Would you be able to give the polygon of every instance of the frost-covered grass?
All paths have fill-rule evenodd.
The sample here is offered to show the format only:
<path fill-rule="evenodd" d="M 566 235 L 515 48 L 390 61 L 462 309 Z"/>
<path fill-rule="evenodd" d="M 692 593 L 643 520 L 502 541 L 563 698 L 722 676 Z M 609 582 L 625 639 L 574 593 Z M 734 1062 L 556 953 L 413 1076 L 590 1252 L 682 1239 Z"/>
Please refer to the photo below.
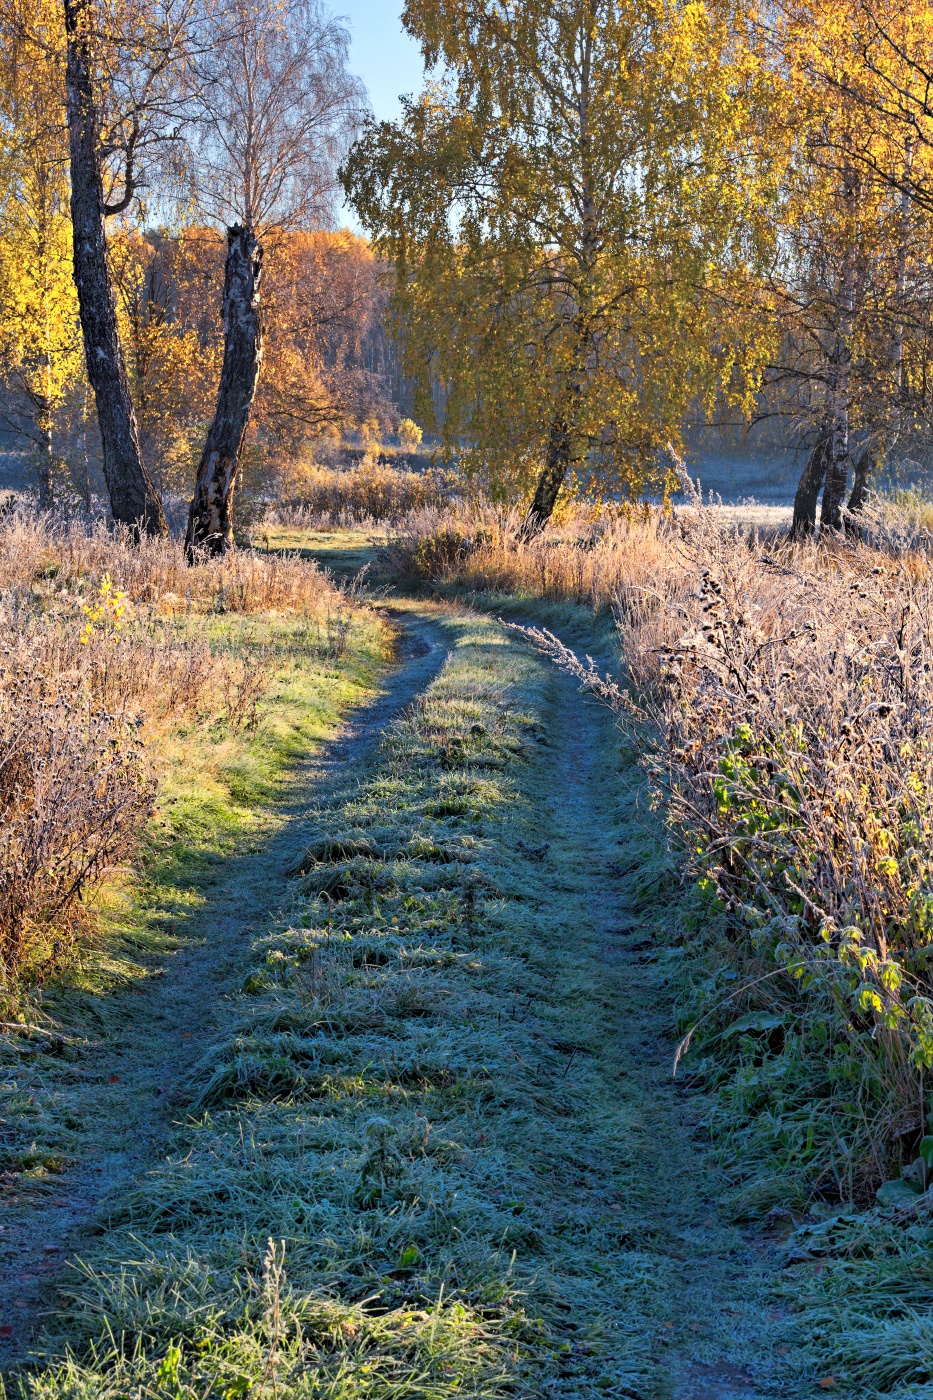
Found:
<path fill-rule="evenodd" d="M 278 824 L 297 766 L 335 729 L 346 710 L 370 696 L 389 649 L 389 632 L 378 614 L 358 606 L 309 562 L 240 556 L 186 572 L 179 545 L 146 542 L 138 555 L 112 536 L 13 516 L 0 524 L 0 609 L 8 652 L 30 660 L 29 685 L 52 706 L 56 695 L 77 696 L 87 712 L 124 716 L 145 773 L 155 781 L 155 812 L 138 833 L 131 859 L 102 872 L 103 881 L 64 918 L 34 924 L 16 975 L 0 981 L 0 1203 L 41 1190 L 68 1165 L 80 1160 L 87 1143 L 80 1100 L 89 1096 L 78 1062 L 132 1010 L 132 995 L 161 977 L 167 955 L 178 955 L 197 937 L 210 882 L 229 858 L 267 840 Z M 92 621 L 106 576 L 117 604 Z M 4 802 L 0 836 L 19 809 Z M 11 684 L 8 657 L 0 688 Z"/>
<path fill-rule="evenodd" d="M 540 840 L 548 757 L 547 678 L 543 663 L 489 622 L 448 619 L 451 653 L 443 675 L 388 732 L 375 761 L 316 811 L 311 846 L 295 853 L 294 903 L 256 937 L 219 1036 L 190 1077 L 194 1104 L 165 1161 L 132 1191 L 108 1203 L 109 1232 L 83 1259 L 68 1300 L 50 1322 L 45 1356 L 24 1382 L 31 1397 L 255 1396 L 306 1397 L 601 1396 L 657 1393 L 681 1265 L 667 1253 L 664 1234 L 645 1222 L 637 1101 L 617 1092 L 619 1068 L 605 968 L 556 878 L 520 850 Z"/>

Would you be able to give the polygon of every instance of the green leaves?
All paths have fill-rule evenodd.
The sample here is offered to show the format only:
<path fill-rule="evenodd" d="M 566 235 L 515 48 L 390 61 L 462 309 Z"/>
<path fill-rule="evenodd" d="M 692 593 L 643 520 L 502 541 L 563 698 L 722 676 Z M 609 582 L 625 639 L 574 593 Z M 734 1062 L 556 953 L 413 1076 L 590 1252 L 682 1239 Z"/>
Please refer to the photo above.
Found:
<path fill-rule="evenodd" d="M 919 1191 L 901 1178 L 883 1183 L 876 1193 L 876 1198 L 882 1206 L 901 1206 L 914 1204 L 918 1201 Z"/>
<path fill-rule="evenodd" d="M 767 1032 L 785 1026 L 785 1018 L 779 1015 L 760 1013 L 751 1013 L 740 1018 L 731 1024 L 722 1034 L 722 1039 L 728 1039 L 736 1035 L 750 1031 L 759 1032 Z"/>

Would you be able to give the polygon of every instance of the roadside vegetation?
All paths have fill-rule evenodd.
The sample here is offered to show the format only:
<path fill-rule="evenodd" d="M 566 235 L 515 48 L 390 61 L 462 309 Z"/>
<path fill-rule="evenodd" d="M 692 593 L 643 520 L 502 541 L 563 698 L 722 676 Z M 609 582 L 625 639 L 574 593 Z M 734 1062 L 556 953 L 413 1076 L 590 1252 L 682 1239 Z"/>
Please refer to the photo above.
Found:
<path fill-rule="evenodd" d="M 489 607 L 570 603 L 614 618 L 623 669 L 617 685 L 593 683 L 647 747 L 645 762 L 667 820 L 671 841 L 690 855 L 698 937 L 712 936 L 722 973 L 691 994 L 702 1024 L 685 1051 L 695 1056 L 703 1043 L 718 1047 L 707 1068 L 723 1076 L 721 1036 L 747 1047 L 757 1070 L 737 1069 L 732 1109 L 751 1126 L 753 1155 L 774 1165 L 771 1189 L 786 1203 L 799 1183 L 801 1203 L 814 1193 L 865 1204 L 883 1181 L 913 1163 L 917 1189 L 925 1184 L 926 1074 L 933 1054 L 927 961 L 929 807 L 930 565 L 926 529 L 918 515 L 891 504 L 877 508 L 864 538 L 805 548 L 724 525 L 714 510 L 696 506 L 672 516 L 654 512 L 581 517 L 527 542 L 516 542 L 509 520 L 493 515 L 418 521 L 392 538 L 385 557 L 400 574 L 475 597 Z"/>
<path fill-rule="evenodd" d="M 262 526 L 268 528 L 351 528 L 369 525 L 382 530 L 387 524 L 402 525 L 413 513 L 426 509 L 445 509 L 456 495 L 458 487 L 457 474 L 431 465 L 429 458 L 416 470 L 410 466 L 383 459 L 382 450 L 376 455 L 370 450 L 359 461 L 339 466 L 325 466 L 311 462 L 293 468 L 273 504 L 268 505 L 262 515 Z"/>
<path fill-rule="evenodd" d="M 0 838 L 3 854 L 0 912 L 0 1013 L 4 1072 L 0 1174 L 14 1194 L 67 1165 L 67 1113 L 56 1087 L 43 1106 L 21 1088 L 22 1071 L 35 1054 L 48 1054 L 57 1080 L 55 1056 L 93 1039 L 107 998 L 155 974 L 160 957 L 185 945 L 216 864 L 261 834 L 296 767 L 334 727 L 343 711 L 369 694 L 389 642 L 384 625 L 307 560 L 243 553 L 188 569 L 179 543 L 115 541 L 107 532 L 12 515 L 0 522 L 0 603 L 5 631 L 0 736 Z"/>

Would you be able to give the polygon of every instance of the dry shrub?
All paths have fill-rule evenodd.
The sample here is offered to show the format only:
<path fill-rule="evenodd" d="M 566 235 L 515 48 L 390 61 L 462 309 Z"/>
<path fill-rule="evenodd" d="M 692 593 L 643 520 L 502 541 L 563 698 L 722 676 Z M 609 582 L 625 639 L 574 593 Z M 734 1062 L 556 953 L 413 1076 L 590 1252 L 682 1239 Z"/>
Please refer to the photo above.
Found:
<path fill-rule="evenodd" d="M 114 714 L 93 706 L 85 690 L 63 675 L 58 685 L 41 668 L 42 659 L 23 641 L 0 652 L 0 986 L 12 978 L 26 953 L 46 943 L 55 952 L 54 936 L 68 935 L 83 895 L 101 880 L 115 864 L 128 859 L 153 806 L 154 785 L 133 718 L 122 708 Z"/>
<path fill-rule="evenodd" d="M 856 543 L 794 549 L 784 544 L 756 547 L 699 519 L 682 542 L 683 579 L 660 581 L 664 607 L 620 601 L 621 628 L 659 745 L 649 763 L 675 831 L 688 847 L 702 888 L 726 916 L 731 963 L 741 971 L 744 990 L 727 996 L 717 1015 L 758 1041 L 751 1053 L 761 1055 L 763 1032 L 793 1046 L 800 1067 L 821 1049 L 823 1075 L 809 1079 L 809 1094 L 826 1093 L 820 1135 L 809 1144 L 816 1187 L 863 1198 L 889 1169 L 890 1158 L 912 1150 L 925 1128 L 924 1077 L 933 1060 L 933 588 L 928 564 Z M 739 1010 L 752 1015 L 747 1027 L 735 1020 Z M 811 1102 L 809 1124 L 821 1115 Z"/>
<path fill-rule="evenodd" d="M 264 649 L 251 658 L 221 657 L 219 668 L 219 680 L 223 717 L 234 734 L 258 727 L 260 716 L 260 704 L 267 691 L 271 677 L 268 652 Z"/>
<path fill-rule="evenodd" d="M 178 542 L 144 540 L 137 548 L 124 535 L 12 514 L 0 520 L 0 625 L 8 642 L 0 658 L 0 984 L 29 966 L 35 971 L 57 960 L 81 922 L 81 899 L 116 865 L 129 859 L 151 813 L 155 785 L 147 753 L 173 725 L 220 718 L 234 734 L 257 726 L 260 703 L 274 675 L 274 656 L 240 628 L 236 648 L 211 640 L 198 613 L 293 613 L 307 632 L 313 627 L 320 651 L 330 654 L 345 637 L 348 601 L 314 565 L 297 558 L 239 552 L 187 568 Z"/>
<path fill-rule="evenodd" d="M 437 467 L 418 471 L 387 465 L 368 453 L 357 465 L 340 469 L 311 464 L 294 469 L 280 487 L 281 497 L 270 516 L 270 522 L 291 528 L 312 526 L 349 527 L 363 524 L 398 523 L 414 512 L 433 507 L 441 507 L 450 502 L 455 486 L 453 475 Z"/>

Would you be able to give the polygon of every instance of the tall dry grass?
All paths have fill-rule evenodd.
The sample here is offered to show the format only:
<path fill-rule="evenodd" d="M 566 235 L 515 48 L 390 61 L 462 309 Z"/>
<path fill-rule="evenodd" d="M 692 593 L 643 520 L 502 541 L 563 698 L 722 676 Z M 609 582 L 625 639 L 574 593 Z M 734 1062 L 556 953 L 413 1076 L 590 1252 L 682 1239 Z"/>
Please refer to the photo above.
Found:
<path fill-rule="evenodd" d="M 549 530 L 528 540 L 519 534 L 523 514 L 476 505 L 450 510 L 428 509 L 413 513 L 391 536 L 382 554 L 385 565 L 399 579 L 449 584 L 461 590 L 574 603 L 598 610 L 611 608 L 621 592 L 672 566 L 671 547 L 678 530 L 671 518 L 650 509 L 580 510 L 572 513 Z"/>
<path fill-rule="evenodd" d="M 339 637 L 348 602 L 313 564 L 296 558 L 238 552 L 188 568 L 180 541 L 146 540 L 137 545 L 121 534 L 14 513 L 0 520 L 0 625 L 4 640 L 0 661 L 0 987 L 23 973 L 60 960 L 83 925 L 83 900 L 116 866 L 132 859 L 153 807 L 155 784 L 152 755 L 167 730 L 220 716 L 234 733 L 257 723 L 259 702 L 272 677 L 273 661 L 261 648 L 245 657 L 218 643 L 219 614 L 297 615 L 317 627 L 328 647 Z"/>
<path fill-rule="evenodd" d="M 358 463 L 340 469 L 316 464 L 292 466 L 286 479 L 280 483 L 278 500 L 267 516 L 269 523 L 291 528 L 349 528 L 362 525 L 398 524 L 414 512 L 429 508 L 441 508 L 449 504 L 455 495 L 456 483 L 452 474 L 437 467 L 418 471 L 390 465 L 369 454 Z"/>
<path fill-rule="evenodd" d="M 206 557 L 194 567 L 188 567 L 180 539 L 147 539 L 136 544 L 126 532 L 111 532 L 103 524 L 87 527 L 80 523 L 36 519 L 27 513 L 15 513 L 0 520 L 0 594 L 40 609 L 44 600 L 75 598 L 93 588 L 106 573 L 115 578 L 131 603 L 150 605 L 163 612 L 226 612 L 253 613 L 271 610 L 314 610 L 334 592 L 322 571 L 298 557 L 236 550 L 217 559 Z"/>
<path fill-rule="evenodd" d="M 693 945 L 704 948 L 706 973 L 694 977 L 686 1004 L 708 1072 L 720 1080 L 732 1114 L 782 1176 L 796 1173 L 818 1192 L 864 1200 L 881 1180 L 915 1158 L 928 1113 L 933 1038 L 933 541 L 916 512 L 875 507 L 858 537 L 800 546 L 724 525 L 713 509 L 582 520 L 523 543 L 508 520 L 416 522 L 394 544 L 399 566 L 469 590 L 508 592 L 614 609 L 628 687 L 601 682 L 555 638 L 539 633 L 539 642 L 618 708 L 634 731 L 678 857 L 692 872 Z"/>

